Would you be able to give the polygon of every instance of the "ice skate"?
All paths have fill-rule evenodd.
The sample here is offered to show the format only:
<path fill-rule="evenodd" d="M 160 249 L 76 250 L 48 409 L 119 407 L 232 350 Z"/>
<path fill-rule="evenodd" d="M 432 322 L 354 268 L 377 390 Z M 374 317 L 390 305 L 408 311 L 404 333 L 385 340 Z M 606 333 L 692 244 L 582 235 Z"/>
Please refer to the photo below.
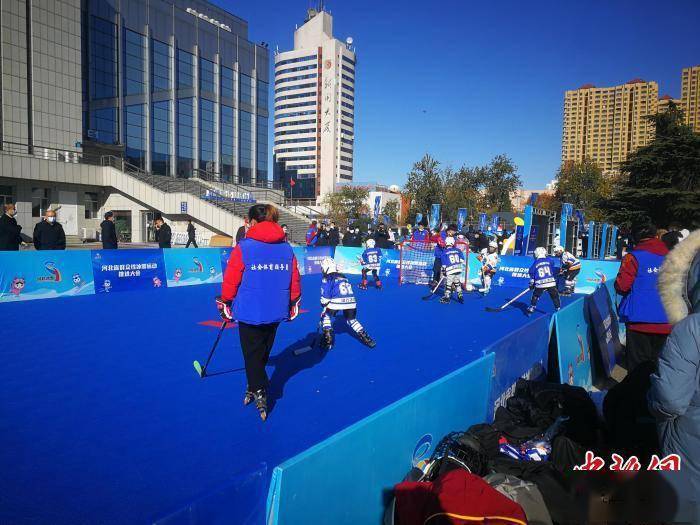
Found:
<path fill-rule="evenodd" d="M 376 342 L 369 336 L 365 330 L 363 330 L 358 333 L 358 335 L 362 343 L 370 348 L 374 348 L 376 346 Z"/>

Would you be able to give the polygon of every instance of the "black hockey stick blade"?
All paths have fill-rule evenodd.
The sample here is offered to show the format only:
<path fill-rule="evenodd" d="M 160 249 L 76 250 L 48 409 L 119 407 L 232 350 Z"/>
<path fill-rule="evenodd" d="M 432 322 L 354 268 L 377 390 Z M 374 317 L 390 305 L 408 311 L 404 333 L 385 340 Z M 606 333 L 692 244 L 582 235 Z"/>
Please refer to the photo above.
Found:
<path fill-rule="evenodd" d="M 444 276 L 440 278 L 440 279 L 436 285 L 431 291 L 429 295 L 422 297 L 422 300 L 427 300 L 434 296 L 436 292 L 439 288 L 444 279 Z"/>
<path fill-rule="evenodd" d="M 501 306 L 496 308 L 490 307 L 485 307 L 486 311 L 491 312 L 498 312 L 502 311 L 509 306 L 518 299 L 527 293 L 530 289 L 529 288 L 524 290 L 517 295 Z"/>

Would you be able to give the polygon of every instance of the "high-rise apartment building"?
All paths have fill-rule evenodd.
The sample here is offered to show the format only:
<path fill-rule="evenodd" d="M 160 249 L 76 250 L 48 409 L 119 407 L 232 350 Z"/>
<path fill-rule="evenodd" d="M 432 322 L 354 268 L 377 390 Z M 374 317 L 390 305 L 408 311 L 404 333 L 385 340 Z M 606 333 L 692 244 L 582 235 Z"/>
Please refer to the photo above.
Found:
<path fill-rule="evenodd" d="M 681 99 L 673 99 L 670 95 L 665 95 L 660 97 L 658 101 L 658 107 L 657 109 L 658 113 L 665 113 L 669 111 L 671 104 L 673 104 L 679 108 L 681 107 Z"/>
<path fill-rule="evenodd" d="M 617 173 L 621 163 L 625 161 L 629 154 L 653 140 L 655 127 L 645 117 L 656 114 L 658 106 L 658 86 L 656 82 L 634 79 L 622 85 L 600 88 L 589 84 L 575 90 L 570 90 L 565 93 L 562 147 L 562 163 L 590 158 L 600 166 L 604 173 Z"/>
<path fill-rule="evenodd" d="M 682 72 L 681 97 L 681 107 L 684 112 L 685 117 L 685 121 L 696 133 L 700 133 L 700 65 L 691 67 L 684 68 Z"/>
<path fill-rule="evenodd" d="M 277 53 L 275 57 L 274 144 L 274 182 L 283 184 L 288 195 L 294 198 L 317 202 L 325 195 L 334 191 L 337 184 L 351 182 L 353 178 L 355 84 L 356 55 L 350 37 L 344 43 L 333 37 L 332 16 L 323 10 L 309 9 L 306 21 L 294 32 L 294 50 Z"/>

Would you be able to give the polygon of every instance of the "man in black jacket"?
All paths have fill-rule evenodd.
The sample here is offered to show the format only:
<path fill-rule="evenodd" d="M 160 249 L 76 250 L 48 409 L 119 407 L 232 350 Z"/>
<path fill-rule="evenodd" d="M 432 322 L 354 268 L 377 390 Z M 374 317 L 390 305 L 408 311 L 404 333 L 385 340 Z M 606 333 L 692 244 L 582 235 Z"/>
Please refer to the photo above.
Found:
<path fill-rule="evenodd" d="M 0 251 L 18 251 L 19 247 L 22 242 L 20 234 L 22 227 L 18 225 L 15 218 L 16 212 L 15 204 L 6 204 L 4 207 L 4 214 L 0 218 Z"/>
<path fill-rule="evenodd" d="M 171 248 L 171 242 L 172 234 L 170 226 L 165 223 L 162 217 L 158 217 L 155 221 L 156 233 L 156 240 L 158 243 L 160 248 Z"/>
<path fill-rule="evenodd" d="M 186 244 L 185 248 L 188 248 L 192 243 L 194 246 L 194 248 L 198 248 L 198 246 L 196 240 L 196 236 L 195 234 L 196 230 L 191 220 L 190 221 L 189 219 L 187 228 L 188 240 Z"/>
<path fill-rule="evenodd" d="M 390 247 L 389 235 L 387 231 L 386 224 L 380 223 L 374 235 L 374 239 L 376 243 L 376 247 L 382 249 L 389 249 Z"/>
<path fill-rule="evenodd" d="M 112 211 L 105 212 L 104 219 L 100 225 L 101 229 L 101 238 L 103 249 L 118 249 L 118 243 L 116 229 L 114 222 L 114 215 Z"/>
<path fill-rule="evenodd" d="M 340 235 L 339 230 L 337 226 L 334 222 L 331 222 L 329 232 L 328 230 L 329 236 L 329 245 L 335 247 L 340 244 Z"/>
<path fill-rule="evenodd" d="M 56 221 L 56 212 L 53 210 L 47 210 L 44 219 L 35 225 L 33 236 L 33 242 L 36 250 L 65 250 L 66 246 L 66 240 L 65 233 L 61 224 Z"/>

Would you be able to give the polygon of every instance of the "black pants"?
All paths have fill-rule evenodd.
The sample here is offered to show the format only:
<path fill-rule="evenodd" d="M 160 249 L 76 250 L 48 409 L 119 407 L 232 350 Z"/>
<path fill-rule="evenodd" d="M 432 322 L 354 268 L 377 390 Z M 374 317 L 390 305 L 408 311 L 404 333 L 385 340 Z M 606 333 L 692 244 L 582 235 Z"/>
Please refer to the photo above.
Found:
<path fill-rule="evenodd" d="M 267 388 L 269 381 L 265 369 L 275 339 L 276 333 L 279 323 L 275 323 L 255 325 L 239 322 L 239 334 L 242 351 L 245 363 L 246 374 L 249 390 L 254 391 Z"/>
<path fill-rule="evenodd" d="M 531 302 L 531 306 L 536 306 L 540 298 L 545 291 L 548 293 L 555 307 L 558 308 L 560 307 L 560 298 L 559 293 L 556 287 L 553 286 L 548 288 L 534 288 L 532 295 Z"/>
<path fill-rule="evenodd" d="M 433 281 L 437 283 L 440 279 L 441 275 L 440 276 L 441 272 L 442 265 L 440 257 L 435 257 L 434 261 L 433 270 Z"/>
<path fill-rule="evenodd" d="M 668 336 L 665 334 L 656 334 L 640 332 L 628 329 L 626 333 L 626 345 L 627 367 L 628 374 L 632 372 L 638 365 L 647 361 L 651 361 L 655 363 L 658 359 L 659 354 L 665 343 Z"/>
<path fill-rule="evenodd" d="M 193 244 L 195 248 L 199 248 L 198 247 L 196 240 L 193 238 L 188 238 L 185 248 L 187 248 L 191 245 L 189 244 Z"/>

